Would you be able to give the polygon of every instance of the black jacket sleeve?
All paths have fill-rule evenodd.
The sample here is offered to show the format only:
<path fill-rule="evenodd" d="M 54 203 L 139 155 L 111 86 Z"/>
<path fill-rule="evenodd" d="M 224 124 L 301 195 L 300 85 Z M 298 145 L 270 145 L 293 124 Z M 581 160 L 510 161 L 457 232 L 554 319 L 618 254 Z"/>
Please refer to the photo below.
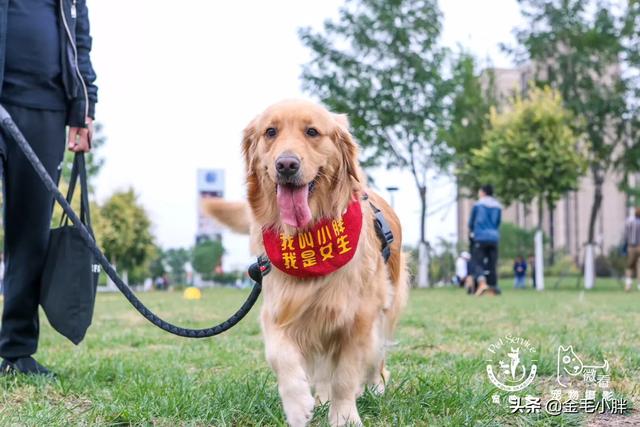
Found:
<path fill-rule="evenodd" d="M 90 27 L 89 18 L 86 0 L 77 0 L 76 5 L 76 11 L 77 15 L 76 24 L 76 42 L 78 66 L 86 87 L 89 104 L 88 107 L 88 116 L 95 119 L 95 105 L 98 100 L 97 94 L 99 90 L 94 83 L 96 79 L 96 75 L 91 63 L 90 54 L 92 43 L 92 39 L 90 35 Z M 81 99 L 76 101 L 75 104 L 79 103 L 84 107 L 84 100 L 82 96 Z"/>

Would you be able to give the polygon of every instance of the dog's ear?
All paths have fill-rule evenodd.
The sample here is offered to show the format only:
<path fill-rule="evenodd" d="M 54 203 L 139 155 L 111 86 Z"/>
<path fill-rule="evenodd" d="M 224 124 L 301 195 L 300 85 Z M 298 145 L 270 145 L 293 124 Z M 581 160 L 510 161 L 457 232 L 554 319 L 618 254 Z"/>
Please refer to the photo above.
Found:
<path fill-rule="evenodd" d="M 246 171 L 247 193 L 247 199 L 252 210 L 256 210 L 261 204 L 261 200 L 264 196 L 260 188 L 261 184 L 254 162 L 256 162 L 256 155 L 258 140 L 258 128 L 257 130 L 258 116 L 247 125 L 243 131 L 242 144 L 242 150 L 245 162 Z"/>
<path fill-rule="evenodd" d="M 361 176 L 360 178 L 358 163 L 358 148 L 349 131 L 349 123 L 346 114 L 333 114 L 336 125 L 335 131 L 333 139 L 339 150 L 340 151 L 343 163 L 342 166 L 348 175 L 352 177 L 355 181 L 360 182 Z"/>
<path fill-rule="evenodd" d="M 245 164 L 248 172 L 253 169 L 252 160 L 255 156 L 254 156 L 256 147 L 257 139 L 256 135 L 257 131 L 256 127 L 257 117 L 256 117 L 247 125 L 243 131 L 242 142 L 242 150 L 245 161 Z"/>
<path fill-rule="evenodd" d="M 249 175 L 253 170 L 253 159 L 255 158 L 255 154 L 257 139 L 257 128 L 256 130 L 257 116 L 247 125 L 243 131 L 242 144 L 242 152 L 244 157 L 246 170 Z"/>

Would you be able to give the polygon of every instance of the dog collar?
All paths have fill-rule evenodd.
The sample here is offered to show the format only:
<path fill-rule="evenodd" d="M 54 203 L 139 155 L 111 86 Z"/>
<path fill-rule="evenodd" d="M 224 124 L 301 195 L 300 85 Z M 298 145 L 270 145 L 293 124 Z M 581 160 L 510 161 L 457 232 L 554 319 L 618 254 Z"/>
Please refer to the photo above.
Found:
<path fill-rule="evenodd" d="M 345 213 L 338 219 L 323 219 L 318 222 L 309 230 L 300 232 L 292 236 L 281 233 L 271 227 L 263 229 L 263 241 L 267 257 L 276 268 L 287 274 L 302 278 L 311 278 L 324 276 L 336 271 L 345 265 L 353 258 L 358 244 L 362 226 L 362 212 L 359 200 L 354 200 L 349 204 Z"/>

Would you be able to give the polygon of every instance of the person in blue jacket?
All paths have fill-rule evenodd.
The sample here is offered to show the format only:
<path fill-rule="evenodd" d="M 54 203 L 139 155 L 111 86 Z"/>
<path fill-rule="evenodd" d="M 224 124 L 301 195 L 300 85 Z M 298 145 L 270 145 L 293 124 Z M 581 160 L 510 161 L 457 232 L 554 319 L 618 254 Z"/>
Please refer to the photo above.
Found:
<path fill-rule="evenodd" d="M 97 95 L 96 78 L 90 59 L 91 39 L 86 0 L 0 0 L 0 102 L 12 117 L 51 176 L 58 180 L 66 142 L 68 149 L 74 152 L 89 151 Z M 4 303 L 0 333 L 0 374 L 19 373 L 49 375 L 50 371 L 32 358 L 37 349 L 39 334 L 38 306 L 41 276 L 46 254 L 54 198 L 46 189 L 16 144 L 7 135 L 0 135 L 0 172 L 3 176 L 5 244 L 5 271 L 3 287 Z"/>
<path fill-rule="evenodd" d="M 476 295 L 480 295 L 488 291 L 494 294 L 498 294 L 496 265 L 498 258 L 498 248 L 500 237 L 500 230 L 502 208 L 500 204 L 493 196 L 493 186 L 484 184 L 479 191 L 479 200 L 474 204 L 468 224 L 472 249 L 472 259 L 474 267 L 474 275 L 477 284 Z"/>

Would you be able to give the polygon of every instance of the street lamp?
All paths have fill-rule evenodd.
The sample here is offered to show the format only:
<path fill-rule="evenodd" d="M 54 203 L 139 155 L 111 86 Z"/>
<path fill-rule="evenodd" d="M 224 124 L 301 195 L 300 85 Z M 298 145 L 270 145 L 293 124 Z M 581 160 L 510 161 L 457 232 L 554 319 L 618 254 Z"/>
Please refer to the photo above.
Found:
<path fill-rule="evenodd" d="M 392 208 L 394 208 L 395 201 L 394 197 L 394 193 L 400 189 L 396 186 L 389 186 L 391 187 L 386 187 L 386 189 L 389 193 L 390 197 L 390 203 Z"/>

